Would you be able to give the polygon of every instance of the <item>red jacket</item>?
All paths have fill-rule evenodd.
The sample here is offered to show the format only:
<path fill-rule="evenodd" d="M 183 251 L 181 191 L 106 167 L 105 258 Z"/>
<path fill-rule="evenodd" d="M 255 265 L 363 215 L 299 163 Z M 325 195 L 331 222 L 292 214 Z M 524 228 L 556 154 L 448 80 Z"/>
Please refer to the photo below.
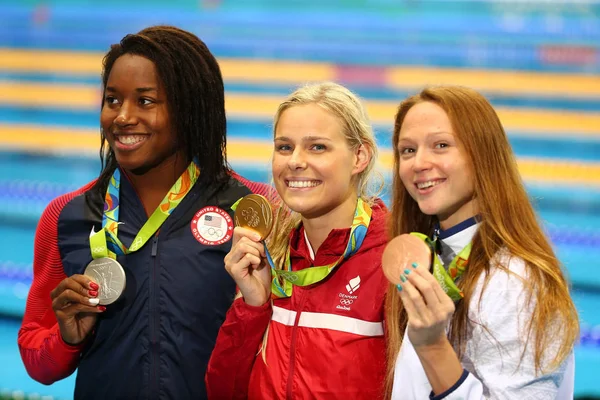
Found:
<path fill-rule="evenodd" d="M 365 240 L 357 253 L 343 262 L 323 281 L 307 287 L 294 286 L 292 298 L 277 299 L 260 307 L 249 306 L 240 298 L 234 302 L 219 333 L 216 345 L 208 365 L 206 380 L 209 399 L 362 399 L 375 400 L 381 398 L 385 368 L 384 297 L 388 285 L 381 268 L 381 259 L 386 240 L 385 226 L 387 211 L 378 205 L 373 207 L 372 219 Z M 314 264 L 323 265 L 336 261 L 343 253 L 350 233 L 350 228 L 333 230 L 317 252 Z M 291 247 L 292 269 L 299 270 L 313 266 L 302 227 L 292 233 Z M 259 350 L 267 327 L 269 327 L 266 351 L 266 365 Z"/>

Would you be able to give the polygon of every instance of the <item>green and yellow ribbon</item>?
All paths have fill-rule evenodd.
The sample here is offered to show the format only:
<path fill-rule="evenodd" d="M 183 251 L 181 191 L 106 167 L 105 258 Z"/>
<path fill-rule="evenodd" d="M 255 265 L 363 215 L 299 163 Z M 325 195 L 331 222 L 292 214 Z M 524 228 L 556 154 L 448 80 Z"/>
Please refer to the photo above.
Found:
<path fill-rule="evenodd" d="M 453 301 L 457 301 L 463 298 L 464 296 L 461 290 L 456 286 L 455 282 L 463 273 L 467 267 L 472 247 L 471 243 L 466 245 L 451 262 L 447 269 L 445 268 L 436 251 L 437 245 L 437 240 L 432 240 L 426 235 L 416 232 L 411 232 L 411 235 L 418 237 L 426 242 L 430 248 L 432 252 L 433 275 L 446 293 Z"/>
<path fill-rule="evenodd" d="M 150 217 L 139 231 L 129 248 L 125 247 L 118 237 L 120 187 L 121 173 L 117 167 L 109 182 L 105 197 L 102 222 L 102 229 L 91 236 L 90 241 L 91 252 L 94 259 L 105 257 L 116 259 L 116 257 L 132 253 L 140 249 L 157 231 L 171 213 L 181 202 L 189 192 L 197 180 L 201 172 L 195 162 L 191 162 L 187 168 L 174 184 Z"/>
<path fill-rule="evenodd" d="M 308 286 L 314 284 L 323 280 L 344 260 L 348 258 L 357 252 L 361 246 L 365 238 L 371 219 L 372 211 L 369 205 L 359 198 L 356 207 L 352 224 L 350 228 L 350 236 L 344 252 L 340 258 L 331 264 L 320 266 L 314 266 L 298 271 L 292 271 L 290 252 L 290 244 L 288 245 L 285 258 L 283 269 L 276 269 L 270 254 L 265 246 L 266 254 L 268 262 L 271 267 L 273 276 L 272 285 L 272 296 L 276 298 L 283 298 L 292 296 L 293 286 Z"/>

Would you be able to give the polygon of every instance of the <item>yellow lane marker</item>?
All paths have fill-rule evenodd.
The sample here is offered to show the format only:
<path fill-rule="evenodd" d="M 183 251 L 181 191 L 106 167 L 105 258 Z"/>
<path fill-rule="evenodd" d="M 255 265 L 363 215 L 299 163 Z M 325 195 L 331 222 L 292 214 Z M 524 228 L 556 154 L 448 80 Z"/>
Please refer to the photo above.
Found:
<path fill-rule="evenodd" d="M 473 69 L 419 67 L 390 66 L 381 70 L 387 86 L 404 90 L 415 91 L 426 85 L 437 84 L 456 84 L 471 87 L 487 93 L 500 93 L 510 95 L 537 95 L 579 98 L 600 98 L 600 79 L 593 74 L 543 73 Z M 340 76 L 337 65 L 329 63 L 220 58 L 219 61 L 225 82 L 238 81 L 300 85 L 309 81 L 335 80 Z M 103 53 L 38 50 L 27 50 L 0 48 L 0 70 L 24 72 L 47 73 L 65 75 L 88 75 L 99 76 Z M 359 70 L 361 66 L 353 66 Z"/>
<path fill-rule="evenodd" d="M 53 108 L 79 110 L 99 110 L 101 94 L 99 88 L 95 88 L 89 85 L 77 85 L 29 83 L 0 81 L 0 104 L 11 106 Z M 568 135 L 593 136 L 600 137 L 600 113 L 590 113 L 497 107 L 497 111 L 503 124 L 508 132 L 528 133 L 534 135 Z M 233 117 L 269 121 L 284 96 L 262 95 L 226 92 L 226 108 L 229 117 Z M 371 119 L 376 124 L 391 127 L 398 103 L 386 101 L 365 101 Z"/>
<path fill-rule="evenodd" d="M 77 130 L 60 127 L 45 127 L 30 125 L 16 125 L 0 124 L 0 149 L 8 149 L 40 153 L 63 154 L 76 154 L 97 155 L 99 147 L 99 133 L 95 130 Z M 518 163 L 520 172 L 525 180 L 546 183 L 566 185 L 592 185 L 600 188 L 600 162 L 587 162 L 525 158 L 519 158 Z M 258 141 L 229 138 L 227 151 L 230 161 L 258 164 L 269 166 L 273 144 L 266 141 Z M 393 155 L 391 149 L 382 149 L 379 161 L 381 168 L 386 171 L 390 171 L 393 167 Z"/>
<path fill-rule="evenodd" d="M 585 75 L 581 74 L 523 72 L 474 69 L 451 69 L 424 67 L 397 67 L 389 70 L 387 81 L 391 87 L 417 90 L 427 85 L 449 84 L 467 86 L 486 93 L 493 93 L 509 95 L 533 95 L 556 96 L 563 98 L 600 98 L 600 80 L 596 74 Z"/>

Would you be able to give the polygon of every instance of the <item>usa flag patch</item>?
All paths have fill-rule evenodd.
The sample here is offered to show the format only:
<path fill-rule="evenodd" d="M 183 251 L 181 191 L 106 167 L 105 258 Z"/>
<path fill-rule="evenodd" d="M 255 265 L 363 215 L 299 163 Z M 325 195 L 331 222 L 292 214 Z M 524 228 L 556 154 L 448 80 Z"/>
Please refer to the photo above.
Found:
<path fill-rule="evenodd" d="M 192 233 L 198 242 L 205 245 L 219 245 L 231 240 L 233 233 L 233 220 L 226 211 L 218 207 L 212 206 L 207 206 L 197 212 L 192 219 L 191 224 L 191 229 Z"/>

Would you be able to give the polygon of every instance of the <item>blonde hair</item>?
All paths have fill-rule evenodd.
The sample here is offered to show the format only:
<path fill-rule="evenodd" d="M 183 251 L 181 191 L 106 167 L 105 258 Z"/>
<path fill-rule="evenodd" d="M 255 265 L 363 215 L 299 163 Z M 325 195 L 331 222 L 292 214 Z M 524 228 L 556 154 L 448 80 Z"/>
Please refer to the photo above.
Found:
<path fill-rule="evenodd" d="M 357 194 L 361 199 L 369 204 L 373 203 L 383 187 L 383 177 L 375 171 L 378 153 L 375 137 L 368 115 L 360 99 L 348 89 L 333 82 L 323 82 L 304 86 L 297 89 L 280 104 L 274 117 L 273 134 L 277 131 L 277 127 L 282 114 L 291 107 L 312 104 L 316 104 L 337 118 L 341 122 L 342 132 L 350 149 L 354 150 L 363 145 L 368 148 L 370 156 L 369 164 L 357 177 Z M 273 228 L 266 244 L 271 255 L 276 268 L 280 270 L 283 266 L 291 232 L 299 225 L 301 218 L 299 214 L 292 211 L 282 201 L 278 205 Z M 266 357 L 265 352 L 268 335 L 267 329 L 262 345 L 263 361 Z"/>
<path fill-rule="evenodd" d="M 346 139 L 350 149 L 354 150 L 363 145 L 368 148 L 371 157 L 367 166 L 357 177 L 357 188 L 358 196 L 369 204 L 372 204 L 383 186 L 381 175 L 376 173 L 375 169 L 378 153 L 375 137 L 366 111 L 361 101 L 355 94 L 345 87 L 333 82 L 323 82 L 304 86 L 299 88 L 280 104 L 274 117 L 273 132 L 275 134 L 281 116 L 288 109 L 295 106 L 311 104 L 316 104 L 337 118 L 341 123 L 343 135 Z M 300 215 L 288 209 L 285 204 L 281 204 L 276 216 L 273 230 L 268 242 L 270 252 L 275 263 L 278 268 L 282 266 L 287 248 L 290 233 L 300 223 Z M 377 180 L 381 181 L 378 185 Z"/>
<path fill-rule="evenodd" d="M 536 299 L 531 318 L 526 328 L 528 342 L 533 339 L 535 367 L 537 372 L 557 368 L 570 353 L 579 332 L 577 313 L 569 293 L 569 288 L 558 261 L 546 237 L 542 232 L 518 171 L 517 165 L 507 137 L 496 113 L 491 105 L 482 95 L 471 89 L 455 86 L 430 87 L 402 102 L 396 114 L 393 137 L 394 161 L 391 231 L 392 237 L 415 231 L 430 235 L 437 217 L 424 214 L 403 185 L 398 172 L 400 159 L 397 147 L 401 128 L 408 111 L 417 104 L 428 101 L 439 106 L 447 113 L 455 134 L 471 164 L 474 182 L 474 193 L 481 218 L 480 226 L 474 238 L 468 267 L 459 283 L 465 297 L 458 302 L 451 323 L 449 337 L 460 357 L 467 339 L 469 305 L 480 276 L 485 273 L 484 290 L 489 281 L 490 262 L 499 251 L 506 249 L 511 255 L 522 259 L 526 265 L 528 278 L 523 283 L 529 300 Z M 407 317 L 396 288 L 390 284 L 386 298 L 386 324 L 388 332 L 388 359 L 386 379 L 386 399 L 391 397 L 394 369 L 407 323 Z M 547 329 L 552 323 L 559 323 L 560 329 Z M 498 268 L 507 271 L 506 266 L 494 264 Z M 555 354 L 547 354 L 555 349 Z M 557 343 L 558 347 L 550 346 Z"/>

